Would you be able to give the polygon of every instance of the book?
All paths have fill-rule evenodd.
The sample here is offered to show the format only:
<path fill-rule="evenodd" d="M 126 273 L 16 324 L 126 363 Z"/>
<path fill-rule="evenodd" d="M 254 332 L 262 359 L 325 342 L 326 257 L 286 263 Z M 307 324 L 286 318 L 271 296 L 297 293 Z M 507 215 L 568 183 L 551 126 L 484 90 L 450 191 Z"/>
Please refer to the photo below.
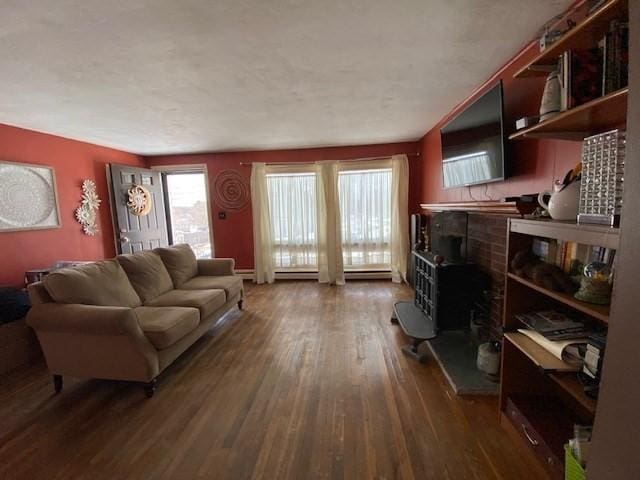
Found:
<path fill-rule="evenodd" d="M 564 111 L 570 108 L 571 89 L 571 51 L 565 51 L 560 56 L 558 60 L 558 77 L 560 84 L 560 111 Z"/>
<path fill-rule="evenodd" d="M 577 321 L 560 312 L 552 310 L 543 311 L 519 314 L 515 317 L 531 330 L 535 331 L 549 340 L 566 340 L 580 338 L 585 338 L 590 334 L 590 329 L 582 322 Z"/>
<path fill-rule="evenodd" d="M 586 343 L 586 338 L 572 340 L 556 341 L 551 341 L 539 333 L 528 329 L 519 329 L 517 331 L 526 336 L 560 360 L 562 360 L 577 371 L 580 371 L 583 367 L 584 346 Z"/>
<path fill-rule="evenodd" d="M 601 41 L 602 47 L 602 94 L 607 94 L 623 88 L 628 85 L 628 70 L 629 42 L 628 22 L 617 19 L 611 21 L 609 31 Z"/>
<path fill-rule="evenodd" d="M 603 63 L 602 57 L 603 53 L 600 48 L 596 47 L 590 49 L 570 51 L 568 61 L 569 83 L 566 101 L 568 108 L 573 108 L 588 102 L 596 98 L 600 97 L 602 93 Z"/>

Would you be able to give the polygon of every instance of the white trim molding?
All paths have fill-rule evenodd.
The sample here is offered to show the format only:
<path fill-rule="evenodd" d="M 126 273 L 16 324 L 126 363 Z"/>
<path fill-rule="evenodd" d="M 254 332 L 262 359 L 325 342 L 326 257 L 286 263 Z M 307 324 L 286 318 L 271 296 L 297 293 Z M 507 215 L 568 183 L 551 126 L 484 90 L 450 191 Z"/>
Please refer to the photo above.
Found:
<path fill-rule="evenodd" d="M 355 271 L 353 272 L 345 271 L 345 279 L 350 280 L 376 280 L 380 279 L 385 280 L 391 280 L 391 271 Z M 275 272 L 275 280 L 318 280 L 318 272 Z M 255 281 L 255 275 L 253 269 L 236 269 L 235 273 L 243 278 L 243 280 L 248 280 Z"/>

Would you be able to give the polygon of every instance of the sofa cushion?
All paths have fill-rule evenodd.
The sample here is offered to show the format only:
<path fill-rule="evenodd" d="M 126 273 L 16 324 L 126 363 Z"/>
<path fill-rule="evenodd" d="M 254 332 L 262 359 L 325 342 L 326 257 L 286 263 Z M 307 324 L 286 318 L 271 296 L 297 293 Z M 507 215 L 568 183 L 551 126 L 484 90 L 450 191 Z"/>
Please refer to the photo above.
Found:
<path fill-rule="evenodd" d="M 145 303 L 174 288 L 171 278 L 159 255 L 151 251 L 144 251 L 134 254 L 120 255 L 116 258 L 126 273 L 130 282 L 138 294 L 142 302 Z"/>
<path fill-rule="evenodd" d="M 145 306 L 163 307 L 167 306 L 172 307 L 192 307 L 197 308 L 200 312 L 200 319 L 204 319 L 224 305 L 226 301 L 224 290 L 171 290 L 148 302 Z"/>
<path fill-rule="evenodd" d="M 188 290 L 217 289 L 221 289 L 225 290 L 227 301 L 242 291 L 243 283 L 241 276 L 231 275 L 227 275 L 225 276 L 197 276 L 189 280 L 182 284 L 181 289 Z"/>
<path fill-rule="evenodd" d="M 169 347 L 193 330 L 199 325 L 199 314 L 198 310 L 194 308 L 174 307 L 152 307 L 143 306 L 133 309 L 136 315 L 140 326 L 145 335 L 154 346 L 159 350 Z"/>
<path fill-rule="evenodd" d="M 70 268 L 66 268 L 55 271 L 44 277 L 43 283 L 47 291 L 55 302 L 104 306 L 138 307 L 141 303 L 140 298 L 129 281 L 125 272 L 115 259 L 111 259 Z"/>
<path fill-rule="evenodd" d="M 183 283 L 197 275 L 198 271 L 197 261 L 195 255 L 189 245 L 185 244 L 173 245 L 175 246 L 157 248 L 154 250 L 161 258 L 172 279 L 175 288 L 180 288 Z"/>

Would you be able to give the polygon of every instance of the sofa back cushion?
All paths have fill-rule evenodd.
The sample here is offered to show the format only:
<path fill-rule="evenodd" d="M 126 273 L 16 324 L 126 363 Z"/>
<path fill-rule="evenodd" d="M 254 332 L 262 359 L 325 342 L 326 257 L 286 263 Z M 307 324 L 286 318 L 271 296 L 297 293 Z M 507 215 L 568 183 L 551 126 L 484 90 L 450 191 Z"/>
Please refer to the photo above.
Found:
<path fill-rule="evenodd" d="M 174 288 L 171 277 L 159 255 L 152 251 L 144 251 L 134 254 L 118 255 L 117 260 L 126 273 L 130 282 L 144 304 L 145 303 Z"/>
<path fill-rule="evenodd" d="M 180 244 L 169 247 L 161 247 L 154 250 L 161 258 L 172 279 L 174 287 L 179 288 L 185 282 L 198 274 L 197 260 L 190 246 L 186 244 Z"/>
<path fill-rule="evenodd" d="M 123 269 L 115 259 L 111 259 L 70 268 L 66 268 L 52 272 L 43 279 L 43 283 L 47 291 L 54 301 L 61 303 L 86 304 L 86 305 L 135 307 L 141 304 L 140 298 L 129 281 Z"/>

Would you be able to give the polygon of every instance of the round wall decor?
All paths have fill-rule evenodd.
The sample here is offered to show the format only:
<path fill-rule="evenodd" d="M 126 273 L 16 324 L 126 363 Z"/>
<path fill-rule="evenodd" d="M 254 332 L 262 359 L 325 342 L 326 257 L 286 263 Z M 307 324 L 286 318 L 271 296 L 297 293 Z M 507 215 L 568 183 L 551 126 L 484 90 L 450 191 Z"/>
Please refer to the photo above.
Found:
<path fill-rule="evenodd" d="M 59 226 L 57 210 L 53 170 L 48 167 L 44 166 L 0 162 L 0 231 L 6 231 Z"/>
<path fill-rule="evenodd" d="M 133 185 L 127 192 L 128 199 L 127 206 L 132 214 L 138 216 L 145 216 L 150 213 L 152 206 L 152 200 L 150 192 L 145 187 L 138 185 Z"/>
<path fill-rule="evenodd" d="M 237 170 L 222 170 L 216 177 L 214 181 L 214 200 L 217 205 L 225 210 L 240 211 L 246 207 L 249 203 L 250 195 L 250 190 L 246 180 Z"/>

